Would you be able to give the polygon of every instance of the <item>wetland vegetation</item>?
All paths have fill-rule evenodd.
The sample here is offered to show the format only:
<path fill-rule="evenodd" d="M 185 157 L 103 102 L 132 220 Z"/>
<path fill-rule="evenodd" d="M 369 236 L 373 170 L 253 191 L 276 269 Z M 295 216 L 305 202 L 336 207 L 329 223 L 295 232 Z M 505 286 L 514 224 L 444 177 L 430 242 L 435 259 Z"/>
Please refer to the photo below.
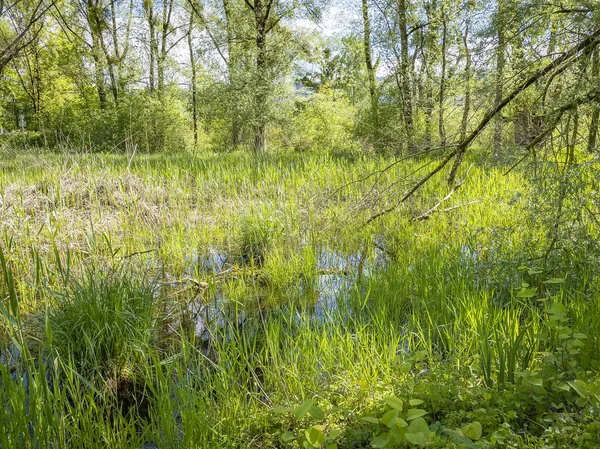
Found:
<path fill-rule="evenodd" d="M 600 447 L 600 165 L 597 135 L 600 110 L 600 10 L 596 2 L 430 1 L 144 0 L 0 0 L 0 448 L 535 448 Z"/>

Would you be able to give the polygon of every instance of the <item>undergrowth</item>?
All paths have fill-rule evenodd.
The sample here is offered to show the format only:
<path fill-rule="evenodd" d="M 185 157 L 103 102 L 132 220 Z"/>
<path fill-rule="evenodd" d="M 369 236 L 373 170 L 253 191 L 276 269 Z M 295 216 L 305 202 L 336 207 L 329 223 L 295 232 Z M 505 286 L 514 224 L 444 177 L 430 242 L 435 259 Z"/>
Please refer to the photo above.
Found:
<path fill-rule="evenodd" d="M 585 242 L 586 258 L 592 260 L 598 231 L 591 214 L 576 215 L 577 225 L 564 217 L 581 206 L 577 195 L 570 196 L 559 218 L 553 209 L 530 209 L 530 194 L 540 187 L 518 170 L 504 177 L 501 169 L 474 164 L 465 183 L 436 214 L 415 220 L 448 193 L 443 178 L 428 184 L 411 202 L 365 227 L 368 217 L 396 201 L 420 160 L 384 171 L 376 181 L 350 182 L 385 167 L 390 162 L 377 156 L 275 153 L 256 159 L 244 154 L 139 156 L 24 154 L 6 161 L 0 181 L 2 215 L 0 244 L 3 344 L 0 368 L 0 447 L 111 447 L 134 448 L 345 447 L 597 447 L 600 443 L 598 359 L 600 318 L 595 265 L 574 262 Z M 596 191 L 578 188 L 587 208 Z"/>

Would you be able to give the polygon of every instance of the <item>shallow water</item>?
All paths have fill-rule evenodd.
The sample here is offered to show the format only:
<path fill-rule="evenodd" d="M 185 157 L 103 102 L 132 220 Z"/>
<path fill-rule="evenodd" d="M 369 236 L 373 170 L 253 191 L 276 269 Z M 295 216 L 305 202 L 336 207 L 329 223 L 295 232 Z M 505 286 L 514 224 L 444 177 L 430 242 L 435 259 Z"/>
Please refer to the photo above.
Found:
<path fill-rule="evenodd" d="M 340 304 L 354 289 L 359 279 L 364 279 L 372 276 L 378 271 L 384 269 L 389 262 L 387 255 L 377 248 L 374 258 L 368 258 L 359 252 L 348 254 L 325 248 L 317 250 L 317 260 L 315 277 L 309 281 L 300 281 L 297 291 L 298 298 L 287 298 L 291 304 L 296 299 L 315 297 L 311 307 L 296 313 L 296 320 L 299 321 L 307 315 L 309 319 L 320 323 L 338 314 Z M 219 329 L 233 323 L 241 324 L 249 317 L 243 309 L 234 314 L 227 311 L 230 300 L 217 284 L 210 292 L 211 298 L 200 294 L 190 301 L 183 313 L 187 314 L 184 318 L 193 322 L 197 338 L 204 341 L 210 337 L 210 330 Z M 195 249 L 187 259 L 188 267 L 185 272 L 190 276 L 201 274 L 208 276 L 217 277 L 233 267 L 227 254 L 211 247 L 206 253 L 200 254 Z M 286 306 L 285 301 L 282 306 Z"/>

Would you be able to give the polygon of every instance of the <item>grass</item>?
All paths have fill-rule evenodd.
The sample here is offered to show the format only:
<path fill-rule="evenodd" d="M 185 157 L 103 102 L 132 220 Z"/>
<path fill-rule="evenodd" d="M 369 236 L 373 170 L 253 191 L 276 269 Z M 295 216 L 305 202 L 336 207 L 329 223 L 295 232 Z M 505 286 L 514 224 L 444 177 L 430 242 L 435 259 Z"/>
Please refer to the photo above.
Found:
<path fill-rule="evenodd" d="M 474 160 L 466 182 L 442 207 L 461 206 L 419 222 L 412 221 L 449 192 L 443 178 L 435 179 L 409 202 L 369 226 L 363 225 L 372 214 L 394 203 L 427 160 L 407 161 L 362 182 L 353 182 L 386 167 L 390 161 L 378 156 L 274 153 L 258 158 L 244 153 L 155 155 L 57 154 L 30 151 L 6 156 L 0 176 L 3 291 L 4 362 L 0 367 L 0 447 L 216 447 L 293 447 L 303 440 L 281 438 L 287 432 L 300 436 L 314 425 L 339 430 L 338 447 L 368 447 L 387 431 L 381 423 L 374 427 L 360 417 L 385 415 L 389 397 L 421 401 L 434 447 L 454 447 L 450 434 L 475 447 L 554 447 L 594 445 L 597 438 L 594 395 L 600 322 L 594 266 L 569 263 L 599 231 L 592 219 L 583 217 L 571 241 L 546 256 L 545 249 L 552 240 L 553 210 L 531 216 L 530 195 L 538 186 L 519 170 L 503 177 L 503 170 Z M 296 407 L 311 399 L 321 411 L 298 418 L 273 412 L 279 406 Z M 582 380 L 590 391 L 584 405 L 568 382 Z M 578 208 L 575 196 L 566 211 Z M 197 333 L 198 320 L 206 327 Z"/>

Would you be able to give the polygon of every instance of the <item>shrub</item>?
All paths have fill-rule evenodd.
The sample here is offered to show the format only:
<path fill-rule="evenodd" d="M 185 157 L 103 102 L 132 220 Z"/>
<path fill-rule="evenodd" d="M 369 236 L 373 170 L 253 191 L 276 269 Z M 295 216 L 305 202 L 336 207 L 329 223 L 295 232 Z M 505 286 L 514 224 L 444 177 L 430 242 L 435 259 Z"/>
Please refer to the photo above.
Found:
<path fill-rule="evenodd" d="M 290 129 L 286 144 L 297 150 L 303 151 L 311 149 L 338 151 L 352 149 L 357 145 L 353 138 L 353 130 L 355 119 L 357 113 L 356 109 L 345 96 L 328 89 L 324 89 L 308 97 L 301 97 L 296 100 L 296 112 L 289 125 Z"/>
<path fill-rule="evenodd" d="M 89 110 L 80 105 L 74 105 L 61 110 L 60 115 L 50 117 L 46 120 L 45 133 L 50 143 L 58 146 L 79 148 L 86 148 L 90 151 L 114 151 L 135 150 L 143 152 L 175 152 L 189 148 L 192 138 L 190 119 L 183 103 L 178 97 L 166 93 L 162 99 L 145 92 L 133 92 L 123 97 L 118 105 L 110 107 L 106 110 Z"/>

